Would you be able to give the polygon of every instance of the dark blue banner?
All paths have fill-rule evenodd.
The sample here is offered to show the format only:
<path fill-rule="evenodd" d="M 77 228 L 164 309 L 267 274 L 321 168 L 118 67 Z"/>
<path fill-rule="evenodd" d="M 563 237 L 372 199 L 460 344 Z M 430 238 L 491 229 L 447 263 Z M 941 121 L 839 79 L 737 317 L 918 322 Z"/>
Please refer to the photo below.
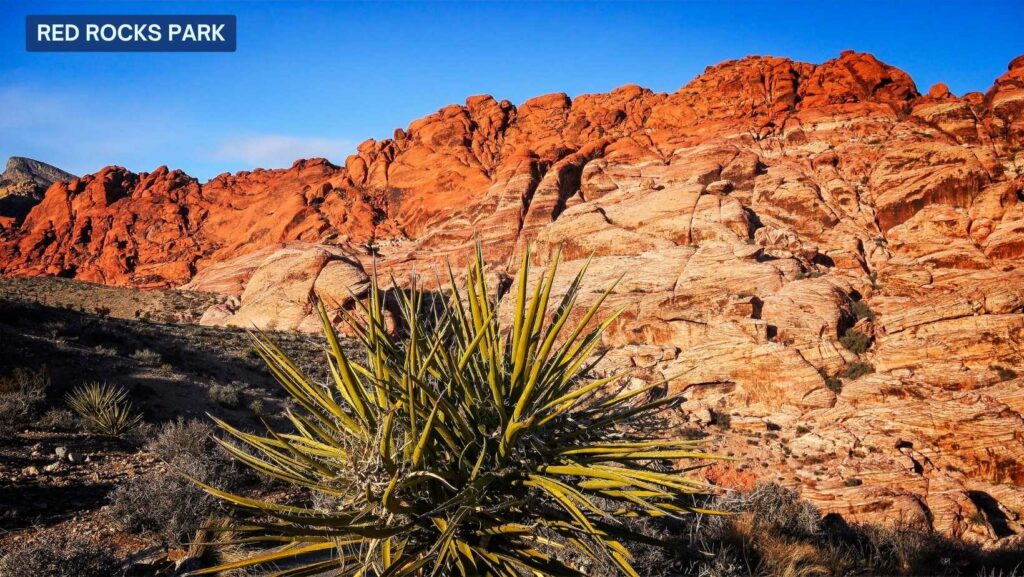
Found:
<path fill-rule="evenodd" d="M 26 17 L 26 49 L 31 52 L 234 52 L 236 48 L 236 17 L 232 15 L 32 15 Z"/>

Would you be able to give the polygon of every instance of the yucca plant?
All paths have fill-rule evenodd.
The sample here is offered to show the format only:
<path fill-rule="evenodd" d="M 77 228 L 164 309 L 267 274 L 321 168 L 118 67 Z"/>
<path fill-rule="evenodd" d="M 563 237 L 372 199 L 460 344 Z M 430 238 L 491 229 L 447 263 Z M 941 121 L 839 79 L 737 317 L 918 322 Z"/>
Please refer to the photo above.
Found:
<path fill-rule="evenodd" d="M 425 306 L 425 293 L 416 287 L 394 291 L 399 329 L 386 330 L 382 293 L 374 281 L 368 302 L 347 319 L 365 353 L 365 361 L 356 360 L 341 345 L 323 304 L 317 304 L 326 337 L 330 384 L 316 383 L 262 334 L 253 334 L 258 352 L 299 408 L 287 414 L 295 430 L 256 436 L 215 420 L 230 437 L 220 441 L 225 450 L 249 467 L 312 493 L 306 504 L 283 504 L 249 498 L 204 485 L 206 490 L 232 504 L 237 512 L 233 544 L 246 544 L 260 549 L 247 559 L 194 572 L 197 576 L 257 565 L 277 577 L 324 574 L 369 577 L 476 575 L 584 575 L 585 567 L 573 566 L 570 558 L 610 562 L 624 574 L 636 576 L 626 541 L 654 541 L 630 529 L 629 519 L 697 514 L 709 486 L 685 476 L 677 463 L 715 457 L 702 451 L 700 441 L 664 439 L 650 421 L 677 398 L 656 393 L 660 383 L 625 390 L 620 373 L 600 378 L 590 376 L 602 334 L 616 316 L 597 322 L 598 311 L 614 287 L 607 288 L 588 309 L 576 310 L 585 266 L 555 305 L 552 296 L 558 257 L 531 287 L 528 254 L 524 256 L 510 299 L 511 327 L 501 326 L 497 300 L 486 283 L 480 247 L 461 290 L 450 268 L 447 306 Z"/>
<path fill-rule="evenodd" d="M 88 428 L 98 433 L 114 436 L 118 436 L 128 432 L 137 427 L 142 422 L 142 416 L 135 412 L 124 389 L 118 386 L 98 383 L 93 383 L 77 387 L 66 396 L 66 404 L 81 417 Z"/>

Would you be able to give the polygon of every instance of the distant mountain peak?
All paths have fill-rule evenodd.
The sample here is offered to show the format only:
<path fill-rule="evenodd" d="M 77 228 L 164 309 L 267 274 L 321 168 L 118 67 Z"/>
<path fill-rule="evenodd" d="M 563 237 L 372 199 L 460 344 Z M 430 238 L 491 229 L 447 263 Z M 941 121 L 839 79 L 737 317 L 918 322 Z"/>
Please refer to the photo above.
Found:
<path fill-rule="evenodd" d="M 76 176 L 46 163 L 25 157 L 14 156 L 9 158 L 5 170 L 0 176 L 0 230 L 20 222 L 36 204 L 41 201 L 46 190 L 54 183 L 75 180 Z"/>
<path fill-rule="evenodd" d="M 8 159 L 5 171 L 0 176 L 0 180 L 15 182 L 22 181 L 31 181 L 48 188 L 53 182 L 64 181 L 69 181 L 77 178 L 77 176 L 46 163 L 26 157 L 13 156 Z"/>

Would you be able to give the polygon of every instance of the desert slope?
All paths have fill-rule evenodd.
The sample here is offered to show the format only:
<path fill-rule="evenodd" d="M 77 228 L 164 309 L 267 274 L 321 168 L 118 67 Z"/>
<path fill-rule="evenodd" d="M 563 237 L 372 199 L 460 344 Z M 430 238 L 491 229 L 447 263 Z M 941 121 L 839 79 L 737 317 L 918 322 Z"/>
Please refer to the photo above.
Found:
<path fill-rule="evenodd" d="M 868 55 L 849 52 L 820 65 L 763 56 L 718 64 L 671 95 L 632 86 L 572 99 L 563 94 L 544 95 L 517 106 L 480 95 L 421 119 L 384 141 L 367 141 L 339 167 L 322 160 L 299 160 L 291 168 L 222 175 L 206 183 L 164 168 L 140 175 L 115 167 L 49 188 L 44 199 L 0 245 L 0 269 L 6 275 L 57 275 L 132 287 L 188 286 L 235 297 L 204 317 L 210 324 L 257 324 L 279 329 L 310 328 L 307 300 L 311 292 L 341 302 L 363 289 L 372 252 L 384 274 L 430 269 L 447 258 L 462 259 L 476 237 L 497 274 L 511 273 L 520 252 L 531 242 L 540 261 L 562 247 L 569 276 L 590 253 L 596 255 L 589 281 L 592 290 L 628 272 L 613 301 L 628 308 L 608 335 L 609 364 L 635 366 L 640 379 L 683 373 L 671 386 L 687 389 L 689 399 L 680 418 L 700 427 L 729 427 L 726 449 L 748 456 L 748 463 L 708 472 L 719 482 L 741 484 L 762 476 L 797 486 L 824 508 L 854 518 L 921 519 L 948 533 L 983 538 L 1007 537 L 1024 531 L 1024 349 L 1024 59 L 1017 58 L 987 92 L 955 96 L 940 84 L 922 95 L 907 74 Z"/>

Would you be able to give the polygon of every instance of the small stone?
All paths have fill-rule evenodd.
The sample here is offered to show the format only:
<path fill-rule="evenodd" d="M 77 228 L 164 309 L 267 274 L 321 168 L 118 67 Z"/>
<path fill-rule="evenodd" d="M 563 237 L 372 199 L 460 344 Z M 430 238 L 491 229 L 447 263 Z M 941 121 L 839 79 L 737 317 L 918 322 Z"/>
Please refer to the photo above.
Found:
<path fill-rule="evenodd" d="M 39 474 L 40 472 L 38 468 L 34 466 L 30 466 L 21 470 L 24 475 L 29 475 L 34 476 Z"/>
<path fill-rule="evenodd" d="M 52 472 L 57 471 L 60 467 L 60 463 L 58 462 L 59 463 L 54 463 L 44 466 L 43 471 L 48 472 Z"/>
<path fill-rule="evenodd" d="M 68 451 L 66 447 L 62 446 L 55 447 L 54 453 L 58 459 L 62 459 L 66 456 Z"/>
<path fill-rule="evenodd" d="M 79 463 L 83 462 L 82 454 L 68 451 L 67 456 L 67 460 L 72 463 Z"/>

